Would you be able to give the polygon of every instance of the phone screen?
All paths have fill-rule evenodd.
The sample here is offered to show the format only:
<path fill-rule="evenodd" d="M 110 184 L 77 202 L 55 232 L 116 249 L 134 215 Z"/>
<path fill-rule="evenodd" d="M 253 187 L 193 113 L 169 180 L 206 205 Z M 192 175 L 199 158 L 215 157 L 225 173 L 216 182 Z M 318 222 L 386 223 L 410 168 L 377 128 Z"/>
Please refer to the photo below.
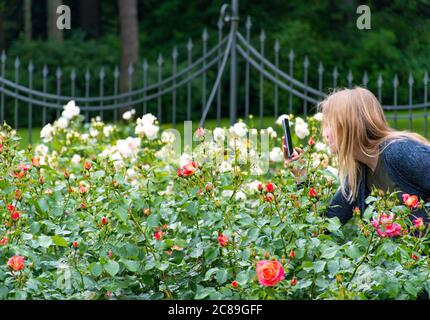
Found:
<path fill-rule="evenodd" d="M 286 142 L 286 146 L 285 155 L 287 158 L 291 158 L 293 154 L 293 150 L 292 137 L 291 137 L 289 121 L 286 117 L 282 121 L 284 134 Z"/>

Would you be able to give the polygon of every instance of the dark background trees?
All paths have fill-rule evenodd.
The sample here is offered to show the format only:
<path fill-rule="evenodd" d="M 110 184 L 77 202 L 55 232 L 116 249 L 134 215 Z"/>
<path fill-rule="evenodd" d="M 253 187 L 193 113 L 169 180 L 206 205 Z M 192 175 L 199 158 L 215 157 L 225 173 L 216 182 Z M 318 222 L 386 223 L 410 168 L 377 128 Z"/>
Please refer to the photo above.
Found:
<path fill-rule="evenodd" d="M 193 52 L 197 55 L 202 49 L 201 41 L 203 29 L 207 27 L 209 34 L 209 44 L 214 45 L 217 39 L 217 24 L 220 6 L 229 0 L 102 0 L 31 0 L 31 15 L 25 9 L 26 0 L 0 0 L 0 49 L 6 49 L 9 57 L 20 56 L 24 66 L 31 58 L 36 67 L 46 64 L 52 69 L 61 66 L 65 75 L 75 66 L 82 74 L 88 68 L 95 77 L 103 65 L 107 74 L 112 74 L 116 65 L 121 67 L 124 87 L 126 69 L 129 63 L 137 62 L 136 72 L 141 71 L 140 65 L 145 57 L 153 66 L 150 72 L 150 80 L 156 81 L 156 62 L 159 52 L 165 57 L 165 70 L 169 72 L 172 48 L 177 45 L 179 52 L 178 63 L 186 64 L 186 44 L 189 38 L 193 38 L 194 46 Z M 303 59 L 306 54 L 310 61 L 310 83 L 316 87 L 318 62 L 323 63 L 327 78 L 336 64 L 340 73 L 339 84 L 346 85 L 346 73 L 351 70 L 355 79 L 361 79 L 365 71 L 369 73 L 369 83 L 375 84 L 380 73 L 385 80 L 383 86 L 385 92 L 392 90 L 392 76 L 397 73 L 407 95 L 407 77 L 411 71 L 417 82 L 421 81 L 425 69 L 430 71 L 430 0 L 396 0 L 362 1 L 354 0 L 342 1 L 320 0 L 305 1 L 299 0 L 240 0 L 240 27 L 243 33 L 247 14 L 252 17 L 252 40 L 255 47 L 259 49 L 258 35 L 263 27 L 267 35 L 266 54 L 273 60 L 273 40 L 278 39 L 281 45 L 280 67 L 288 71 L 288 53 L 293 48 L 296 54 L 295 75 L 299 80 L 303 75 Z M 72 8 L 72 29 L 59 32 L 51 29 L 49 3 L 64 3 Z M 372 11 L 372 30 L 358 30 L 356 26 L 356 8 L 362 4 L 368 4 Z M 106 81 L 106 87 L 112 86 L 112 82 Z M 253 102 L 258 103 L 258 99 L 252 96 Z M 258 90 L 258 80 L 253 87 Z M 130 17 L 137 15 L 137 22 Z M 266 99 L 270 102 L 271 95 L 267 95 Z M 324 83 L 328 84 L 332 81 L 327 79 Z M 32 23 L 28 27 L 29 16 Z M 95 82 L 93 90 L 98 89 Z"/>

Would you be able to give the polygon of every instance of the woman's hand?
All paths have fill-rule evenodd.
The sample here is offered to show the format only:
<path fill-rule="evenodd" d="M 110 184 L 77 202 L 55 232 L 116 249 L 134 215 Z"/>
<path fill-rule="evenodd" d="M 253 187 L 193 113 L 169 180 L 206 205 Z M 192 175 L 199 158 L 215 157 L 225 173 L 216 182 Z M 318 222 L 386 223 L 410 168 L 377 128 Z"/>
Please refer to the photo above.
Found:
<path fill-rule="evenodd" d="M 286 151 L 286 139 L 284 135 L 282 138 L 283 145 L 282 143 L 283 148 L 284 158 L 285 163 L 288 164 L 299 159 L 303 153 L 304 152 L 301 148 L 297 147 L 296 146 L 293 150 L 293 153 L 291 158 L 288 158 L 285 156 L 287 152 Z"/>
<path fill-rule="evenodd" d="M 303 164 L 305 163 L 304 159 L 301 159 L 302 154 L 303 156 L 304 150 L 296 146 L 293 150 L 293 154 L 291 158 L 289 158 L 285 157 L 286 153 L 286 143 L 285 136 L 282 137 L 284 156 L 284 166 L 286 167 L 290 167 L 292 172 L 296 177 L 300 177 L 305 178 L 306 176 L 306 169 L 301 170 L 291 165 L 294 161 L 300 160 Z"/>

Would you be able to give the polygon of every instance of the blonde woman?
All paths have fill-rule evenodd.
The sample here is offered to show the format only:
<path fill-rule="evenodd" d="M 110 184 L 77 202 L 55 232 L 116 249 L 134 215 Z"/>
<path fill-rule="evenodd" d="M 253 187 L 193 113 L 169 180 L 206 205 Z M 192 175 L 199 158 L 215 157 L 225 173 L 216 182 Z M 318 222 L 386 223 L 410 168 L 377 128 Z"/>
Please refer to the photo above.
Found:
<path fill-rule="evenodd" d="M 327 212 L 327 217 L 338 217 L 344 225 L 353 215 L 353 208 L 358 207 L 363 214 L 366 207 L 365 200 L 374 186 L 387 192 L 401 191 L 397 194 L 402 202 L 404 194 L 416 195 L 427 202 L 430 201 L 430 142 L 419 134 L 406 131 L 398 131 L 389 127 L 384 116 L 383 110 L 379 102 L 372 92 L 364 88 L 356 87 L 352 89 L 336 90 L 318 105 L 318 111 L 323 113 L 322 130 L 323 137 L 332 153 L 337 157 L 340 187 L 334 196 Z M 287 163 L 298 160 L 301 155 L 301 149 L 295 148 L 292 159 L 285 159 Z M 418 210 L 413 213 L 413 217 L 422 217 L 427 224 L 429 219 L 423 210 Z"/>

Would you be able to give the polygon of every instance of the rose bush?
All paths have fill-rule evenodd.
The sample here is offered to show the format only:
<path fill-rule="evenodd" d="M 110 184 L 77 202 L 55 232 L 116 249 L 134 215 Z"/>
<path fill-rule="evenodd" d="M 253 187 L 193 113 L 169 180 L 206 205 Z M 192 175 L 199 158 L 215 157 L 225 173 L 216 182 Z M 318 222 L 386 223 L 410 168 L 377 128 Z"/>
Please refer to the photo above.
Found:
<path fill-rule="evenodd" d="M 305 119 L 288 116 L 299 139 L 294 142 L 304 150 L 303 160 L 284 166 L 278 129 L 269 128 L 259 131 L 241 121 L 230 128 L 198 129 L 195 136 L 196 147 L 180 154 L 174 152 L 178 137 L 168 131 L 160 132 L 156 118 L 149 114 L 135 120 L 131 111 L 123 117 L 129 124 L 123 128 L 103 123 L 99 117 L 85 124 L 77 106 L 72 102 L 65 107 L 62 118 L 42 129 L 43 144 L 23 150 L 18 149 L 19 138 L 6 123 L 0 130 L 0 299 L 332 299 L 414 299 L 425 289 L 430 290 L 428 228 L 422 221 L 408 219 L 419 206 L 427 212 L 429 206 L 412 195 L 404 195 L 402 204 L 395 195 L 373 190 L 364 213 L 354 210 L 354 219 L 342 228 L 338 219 L 327 219 L 324 214 L 338 186 L 335 160 L 319 137 L 321 114 Z M 258 151 L 265 138 L 271 147 L 265 155 Z"/>

